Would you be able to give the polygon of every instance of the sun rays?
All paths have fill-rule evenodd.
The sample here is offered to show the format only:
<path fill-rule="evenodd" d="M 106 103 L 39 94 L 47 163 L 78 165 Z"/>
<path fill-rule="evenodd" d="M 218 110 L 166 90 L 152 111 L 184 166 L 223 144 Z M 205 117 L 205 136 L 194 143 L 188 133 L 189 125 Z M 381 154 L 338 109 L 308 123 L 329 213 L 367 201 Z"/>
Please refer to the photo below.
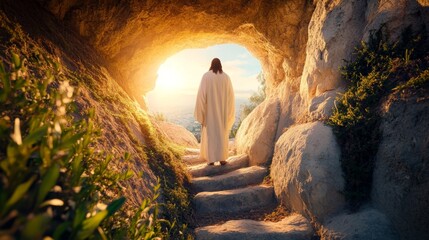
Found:
<path fill-rule="evenodd" d="M 153 112 L 160 112 L 168 116 L 174 113 L 181 112 L 192 112 L 196 95 L 202 75 L 207 71 L 212 58 L 217 57 L 221 59 L 224 71 L 230 75 L 236 96 L 238 105 L 246 101 L 253 92 L 257 91 L 259 85 L 255 77 L 261 72 L 261 67 L 259 63 L 244 47 L 234 44 L 224 44 L 210 47 L 203 49 L 190 49 L 184 50 L 168 58 L 158 69 L 158 76 L 154 90 L 147 94 L 149 110 Z"/>

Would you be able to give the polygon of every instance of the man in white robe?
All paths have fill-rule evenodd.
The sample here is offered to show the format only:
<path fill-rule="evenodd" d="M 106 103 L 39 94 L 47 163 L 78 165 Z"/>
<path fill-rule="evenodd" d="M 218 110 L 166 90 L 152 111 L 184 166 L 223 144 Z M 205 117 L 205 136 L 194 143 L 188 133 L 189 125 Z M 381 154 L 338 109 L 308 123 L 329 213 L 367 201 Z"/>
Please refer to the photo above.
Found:
<path fill-rule="evenodd" d="M 213 165 L 215 162 L 219 161 L 222 165 L 226 164 L 226 160 L 228 156 L 228 151 L 229 133 L 234 122 L 235 118 L 235 99 L 231 81 L 229 76 L 223 72 L 221 63 L 219 59 L 216 58 L 212 60 L 211 66 L 209 71 L 203 75 L 199 88 L 196 103 L 194 115 L 196 120 L 202 124 L 201 133 L 201 143 L 200 158 L 207 160 L 209 165 Z"/>

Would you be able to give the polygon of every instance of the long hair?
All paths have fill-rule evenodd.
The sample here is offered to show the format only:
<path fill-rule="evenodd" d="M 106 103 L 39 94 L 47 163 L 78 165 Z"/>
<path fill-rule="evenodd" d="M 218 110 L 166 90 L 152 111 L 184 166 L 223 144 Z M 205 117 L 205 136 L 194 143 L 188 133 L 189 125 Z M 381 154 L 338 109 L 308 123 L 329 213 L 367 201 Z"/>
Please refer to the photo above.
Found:
<path fill-rule="evenodd" d="M 216 75 L 219 71 L 219 73 L 223 73 L 221 62 L 218 58 L 214 58 L 211 63 L 210 69 L 208 70 L 212 70 Z"/>

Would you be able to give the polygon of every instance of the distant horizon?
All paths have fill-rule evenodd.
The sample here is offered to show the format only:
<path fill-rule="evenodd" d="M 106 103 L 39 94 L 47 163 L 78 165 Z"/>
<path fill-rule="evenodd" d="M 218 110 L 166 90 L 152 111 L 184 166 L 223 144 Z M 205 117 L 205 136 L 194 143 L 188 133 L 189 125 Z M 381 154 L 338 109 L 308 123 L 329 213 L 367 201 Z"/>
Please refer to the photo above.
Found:
<path fill-rule="evenodd" d="M 259 62 L 242 46 L 235 44 L 223 44 L 199 49 L 188 49 L 181 51 L 167 59 L 159 68 L 155 88 L 146 95 L 149 112 L 162 114 L 170 121 L 174 122 L 181 121 L 180 113 L 187 116 L 193 110 L 200 81 L 203 74 L 208 71 L 212 58 L 217 57 L 222 60 L 223 69 L 230 77 L 233 85 L 236 101 L 236 119 L 240 115 L 240 106 L 249 102 L 249 98 L 253 93 L 257 92 L 260 84 L 257 79 L 262 70 Z M 177 119 L 168 119 L 172 117 Z M 185 122 L 191 121 L 189 119 Z"/>

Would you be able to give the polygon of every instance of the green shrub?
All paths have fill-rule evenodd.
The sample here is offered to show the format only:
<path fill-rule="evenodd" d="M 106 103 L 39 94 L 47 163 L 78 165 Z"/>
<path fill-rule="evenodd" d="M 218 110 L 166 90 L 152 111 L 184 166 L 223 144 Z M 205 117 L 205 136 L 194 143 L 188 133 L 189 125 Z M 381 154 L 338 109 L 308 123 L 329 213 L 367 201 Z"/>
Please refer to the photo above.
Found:
<path fill-rule="evenodd" d="M 1 129 L 0 174 L 1 179 L 0 194 L 0 227 L 5 235 L 26 239 L 40 238 L 47 235 L 56 238 L 84 239 L 96 233 L 101 234 L 100 223 L 106 218 L 113 215 L 124 203 L 124 198 L 115 199 L 108 205 L 103 204 L 108 198 L 103 197 L 108 189 L 117 182 L 129 177 L 129 173 L 120 174 L 109 172 L 107 166 L 112 157 L 104 158 L 90 147 L 96 133 L 91 112 L 86 119 L 70 124 L 71 119 L 66 113 L 71 109 L 71 105 L 74 89 L 64 77 L 58 64 L 50 58 L 43 56 L 34 63 L 42 67 L 35 69 L 28 69 L 26 59 L 22 59 L 18 54 L 12 52 L 9 67 L 0 62 L 0 110 L 2 114 L 0 122 Z M 10 128 L 14 131 L 9 135 Z"/>
<path fill-rule="evenodd" d="M 166 221 L 158 218 L 158 207 L 157 198 L 159 194 L 159 185 L 155 187 L 153 198 L 144 200 L 140 207 L 133 209 L 129 206 L 124 205 L 126 198 L 121 197 L 123 189 L 118 184 L 132 177 L 138 177 L 132 172 L 115 170 L 110 163 L 117 157 L 97 151 L 94 146 L 100 132 L 95 126 L 95 118 L 93 110 L 87 113 L 77 112 L 73 102 L 77 87 L 70 83 L 69 79 L 75 80 L 71 74 L 61 67 L 59 63 L 34 45 L 28 44 L 19 28 L 11 30 L 14 36 L 10 46 L 1 45 L 0 74 L 0 238 L 37 239 L 48 237 L 59 239 L 109 238 L 114 239 L 150 239 L 162 236 L 161 222 Z M 2 31 L 6 28 L 7 19 L 0 14 Z M 127 153 L 123 160 L 127 161 L 131 157 Z M 132 216 L 125 214 L 124 207 L 130 212 Z"/>
<path fill-rule="evenodd" d="M 356 209 L 370 197 L 374 160 L 380 139 L 379 123 L 380 118 L 379 113 L 380 101 L 386 96 L 396 90 L 398 85 L 407 82 L 406 86 L 417 85 L 421 87 L 427 86 L 427 72 L 428 66 L 427 61 L 422 59 L 426 55 L 416 51 L 425 49 L 425 38 L 422 38 L 422 34 L 408 34 L 399 42 L 390 44 L 382 28 L 372 34 L 368 43 L 362 42 L 361 46 L 354 51 L 354 60 L 347 62 L 341 69 L 343 80 L 349 85 L 347 91 L 341 96 L 337 98 L 333 113 L 328 122 L 333 128 L 338 139 L 342 154 L 341 163 L 346 183 L 344 193 L 352 209 Z"/>
<path fill-rule="evenodd" d="M 401 90 L 410 89 L 429 88 L 429 70 L 424 70 L 417 76 L 412 78 L 406 82 L 398 86 L 393 89 L 394 90 L 400 91 Z"/>
<path fill-rule="evenodd" d="M 0 55 L 3 62 L 0 89 L 0 163 L 0 177 L 0 206 L 7 202 L 21 183 L 29 183 L 18 188 L 25 190 L 29 185 L 28 190 L 20 200 L 5 210 L 5 217 L 0 217 L 0 237 L 7 236 L 21 238 L 28 221 L 37 215 L 50 216 L 36 218 L 38 224 L 49 227 L 45 229 L 36 227 L 43 236 L 59 237 L 67 239 L 80 237 L 118 239 L 150 239 L 160 237 L 167 239 L 192 239 L 192 232 L 186 227 L 191 221 L 190 195 L 187 189 L 188 179 L 184 165 L 180 160 L 183 150 L 162 138 L 152 125 L 146 113 L 139 108 L 115 83 L 103 70 L 88 64 L 74 72 L 60 66 L 56 60 L 35 42 L 26 36 L 18 24 L 11 22 L 0 10 Z M 82 89 L 88 89 L 93 99 L 111 116 L 123 123 L 139 157 L 146 160 L 152 170 L 160 179 L 154 190 L 153 197 L 145 199 L 140 206 L 134 207 L 130 204 L 124 204 L 124 190 L 119 184 L 128 179 L 142 176 L 129 171 L 126 167 L 131 158 L 128 154 L 121 158 L 97 151 L 94 147 L 100 135 L 95 123 L 99 121 L 93 112 L 85 113 L 76 108 L 67 93 L 59 90 L 70 89 L 73 84 L 74 94 Z M 39 186 L 47 174 L 55 179 L 57 168 L 55 164 L 59 166 L 60 171 L 53 188 L 43 185 L 48 193 L 41 204 L 57 204 L 61 202 L 62 206 L 40 206 L 35 203 Z M 22 164 L 18 167 L 9 163 L 9 145 L 23 152 L 28 159 L 23 162 L 12 160 Z M 136 120 L 140 125 L 147 144 L 143 146 L 136 138 L 127 124 L 129 120 Z M 19 118 L 21 137 L 25 148 L 13 141 L 10 136 L 14 131 L 15 118 Z M 18 59 L 22 62 L 21 69 L 16 69 L 11 63 Z M 112 165 L 116 165 L 119 159 L 123 160 L 120 165 L 126 170 L 119 170 Z M 27 145 L 29 135 L 32 142 L 37 135 L 37 141 Z M 8 169 L 17 175 L 5 173 Z M 44 200 L 58 199 L 49 203 Z M 65 93 L 66 101 L 60 99 Z M 32 238 L 37 238 L 36 233 L 32 233 Z M 11 160 L 19 157 L 11 155 Z M 22 178 L 20 183 L 14 179 Z M 18 131 L 12 136 L 19 136 Z M 17 75 L 23 78 L 16 80 Z M 52 140 L 53 148 L 49 148 Z M 22 204 L 27 200 L 30 204 Z M 11 50 L 16 54 L 10 55 Z M 94 221 L 87 220 L 94 217 Z"/>

